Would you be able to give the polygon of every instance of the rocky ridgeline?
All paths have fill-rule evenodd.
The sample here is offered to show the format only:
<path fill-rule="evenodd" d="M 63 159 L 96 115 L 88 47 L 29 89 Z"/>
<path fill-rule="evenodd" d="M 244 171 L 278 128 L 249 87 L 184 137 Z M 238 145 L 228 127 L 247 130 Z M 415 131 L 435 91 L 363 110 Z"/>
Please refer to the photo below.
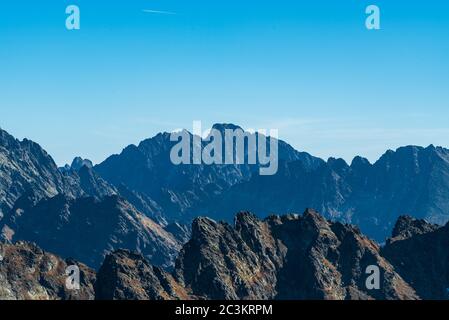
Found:
<path fill-rule="evenodd" d="M 235 211 L 248 210 L 262 218 L 274 212 L 280 214 L 302 211 L 306 208 L 315 208 L 326 217 L 359 226 L 363 233 L 382 244 L 391 233 L 393 227 L 399 216 L 407 214 L 439 224 L 445 224 L 449 219 L 449 150 L 431 145 L 427 147 L 408 146 L 386 151 L 374 164 L 357 155 L 350 164 L 342 159 L 331 158 L 326 161 L 295 149 L 285 142 L 279 140 L 279 171 L 273 176 L 259 176 L 257 165 L 173 165 L 170 160 L 170 152 L 175 142 L 170 141 L 170 135 L 166 133 L 127 147 L 119 155 L 113 155 L 94 167 L 94 171 L 110 184 L 117 187 L 123 186 L 156 205 L 151 208 L 170 222 L 190 223 L 196 216 L 207 216 L 217 220 L 232 221 Z M 218 124 L 213 127 L 220 131 L 240 128 L 231 124 Z"/>
<path fill-rule="evenodd" d="M 302 215 L 272 216 L 262 221 L 249 213 L 241 213 L 236 216 L 234 226 L 200 217 L 193 222 L 191 239 L 184 245 L 179 255 L 174 269 L 170 272 L 150 264 L 143 255 L 126 250 L 118 250 L 108 254 L 96 275 L 92 270 L 80 264 L 82 272 L 81 290 L 72 292 L 64 288 L 64 270 L 69 263 L 53 255 L 44 252 L 32 244 L 0 245 L 3 258 L 0 264 L 0 299 L 155 299 L 159 300 L 174 299 L 326 299 L 330 300 L 351 299 L 445 299 L 449 285 L 447 273 L 449 258 L 447 253 L 449 226 L 440 227 L 407 217 L 401 217 L 397 222 L 393 236 L 383 248 L 361 234 L 356 227 L 328 221 L 312 210 L 308 210 Z M 380 289 L 368 289 L 366 285 L 366 268 L 371 265 L 379 266 L 380 274 Z"/>
<path fill-rule="evenodd" d="M 52 254 L 43 251 L 35 245 L 29 243 L 19 242 L 13 245 L 9 244 L 0 244 L 0 300 L 87 300 L 94 299 L 95 296 L 93 284 L 96 276 L 94 271 L 84 265 L 69 259 L 64 260 Z M 66 286 L 66 276 L 65 272 L 67 267 L 75 264 L 80 269 L 80 290 L 69 290 Z"/>
<path fill-rule="evenodd" d="M 449 223 L 443 227 L 430 224 L 422 220 L 417 220 L 410 217 L 401 217 L 396 225 L 393 237 L 381 251 L 382 255 L 386 257 L 395 268 L 398 273 L 400 273 L 404 280 L 413 286 L 420 298 L 428 300 L 449 300 Z"/>
<path fill-rule="evenodd" d="M 166 267 L 172 266 L 179 251 L 189 236 L 190 230 L 180 223 L 167 223 L 159 213 L 158 205 L 147 197 L 127 188 L 123 185 L 113 186 L 106 182 L 93 170 L 91 162 L 77 157 L 70 166 L 58 168 L 51 157 L 37 144 L 27 139 L 19 141 L 0 128 L 0 241 L 13 243 L 21 240 L 35 243 L 43 249 L 63 257 L 72 257 L 94 268 L 98 268 L 104 260 L 106 253 L 118 249 L 128 249 L 140 252 L 154 264 Z"/>
<path fill-rule="evenodd" d="M 301 212 L 306 208 L 315 208 L 327 218 L 356 225 L 369 237 L 382 244 L 391 233 L 394 225 L 400 215 L 411 214 L 415 217 L 439 224 L 445 224 L 449 219 L 449 149 L 432 146 L 425 148 L 413 146 L 402 147 L 394 151 L 389 150 L 377 161 L 371 164 L 367 159 L 356 156 L 350 165 L 343 160 L 331 158 L 326 161 L 296 150 L 285 142 L 279 140 L 279 170 L 274 176 L 259 176 L 257 165 L 174 165 L 170 160 L 170 152 L 175 142 L 170 141 L 170 134 L 164 133 L 125 148 L 120 154 L 111 156 L 96 166 L 86 159 L 76 158 L 70 167 L 58 168 L 51 157 L 36 143 L 26 139 L 20 141 L 0 129 L 0 229 L 2 229 L 2 217 L 7 217 L 18 199 L 28 192 L 32 192 L 40 199 L 62 194 L 76 198 L 88 196 L 98 198 L 118 194 L 139 211 L 164 227 L 173 223 L 189 224 L 198 216 L 207 216 L 217 220 L 232 222 L 235 212 L 245 209 L 262 218 L 274 212 L 281 214 L 293 212 Z M 220 131 L 240 128 L 231 124 L 218 124 L 213 127 Z"/>

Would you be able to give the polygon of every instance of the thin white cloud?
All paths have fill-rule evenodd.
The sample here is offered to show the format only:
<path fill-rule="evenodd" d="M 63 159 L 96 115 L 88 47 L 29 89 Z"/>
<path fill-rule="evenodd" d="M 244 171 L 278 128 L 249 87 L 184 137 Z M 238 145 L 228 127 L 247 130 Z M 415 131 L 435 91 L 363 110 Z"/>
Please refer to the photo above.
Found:
<path fill-rule="evenodd" d="M 166 11 L 156 10 L 146 9 L 141 10 L 146 13 L 155 14 L 160 14 L 171 15 L 175 15 L 178 13 L 174 12 Z"/>

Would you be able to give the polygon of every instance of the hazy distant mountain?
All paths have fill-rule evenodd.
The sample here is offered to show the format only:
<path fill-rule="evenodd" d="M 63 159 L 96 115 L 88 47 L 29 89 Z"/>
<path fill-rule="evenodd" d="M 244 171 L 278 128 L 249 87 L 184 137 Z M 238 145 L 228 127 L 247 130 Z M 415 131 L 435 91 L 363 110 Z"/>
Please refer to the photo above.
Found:
<path fill-rule="evenodd" d="M 86 166 L 87 168 L 91 168 L 93 167 L 93 163 L 90 160 L 81 158 L 82 157 L 75 157 L 73 160 L 71 165 L 66 164 L 64 167 L 59 168 L 60 170 L 64 172 L 75 171 L 79 171 L 82 167 Z"/>
<path fill-rule="evenodd" d="M 76 158 L 70 170 L 61 172 L 47 153 L 35 143 L 28 140 L 18 141 L 4 131 L 0 131 L 0 205 L 2 216 L 7 216 L 20 196 L 32 192 L 36 198 L 35 203 L 42 198 L 63 194 L 72 198 L 91 196 L 99 200 L 110 195 L 118 194 L 139 211 L 163 227 L 180 223 L 184 239 L 189 233 L 188 228 L 182 226 L 198 216 L 209 216 L 218 220 L 232 221 L 234 212 L 248 210 L 262 217 L 274 213 L 298 213 L 309 207 L 317 209 L 329 218 L 358 225 L 364 233 L 380 242 L 384 242 L 400 215 L 407 214 L 443 225 L 449 217 L 449 150 L 432 146 L 426 148 L 409 146 L 386 152 L 375 164 L 357 156 L 349 166 L 344 160 L 331 158 L 327 162 L 306 153 L 298 152 L 285 142 L 279 141 L 279 170 L 275 176 L 262 176 L 258 174 L 259 165 L 173 165 L 169 157 L 171 148 L 176 143 L 170 141 L 170 134 L 162 133 L 135 146 L 128 146 L 118 155 L 113 155 L 92 169 L 86 160 Z M 213 127 L 223 132 L 227 128 L 239 128 L 234 125 L 220 124 Z M 6 217 L 0 223 L 2 229 Z"/>
<path fill-rule="evenodd" d="M 156 265 L 171 266 L 176 255 L 189 233 L 184 226 L 179 225 L 179 229 L 172 229 L 176 236 L 166 231 L 163 227 L 148 217 L 158 217 L 160 221 L 165 221 L 158 213 L 158 207 L 151 199 L 139 197 L 137 193 L 121 185 L 116 188 L 105 181 L 93 170 L 90 162 L 79 158 L 74 160 L 69 170 L 59 170 L 50 156 L 37 144 L 28 140 L 18 141 L 4 131 L 0 131 L 0 239 L 11 241 L 27 240 L 35 242 L 45 249 L 56 253 L 64 257 L 73 257 L 93 267 L 98 267 L 107 253 L 112 250 L 122 248 L 135 250 L 141 252 Z M 135 209 L 130 203 L 115 195 L 124 193 L 144 214 Z"/>
<path fill-rule="evenodd" d="M 444 224 L 449 218 L 449 150 L 432 146 L 425 148 L 409 146 L 385 153 L 376 163 L 371 164 L 365 159 L 356 157 L 350 166 L 342 159 L 331 159 L 312 169 L 299 162 L 284 163 L 275 176 L 254 176 L 249 180 L 233 186 L 215 199 L 199 213 L 219 219 L 232 220 L 232 213 L 241 210 L 249 210 L 263 216 L 276 212 L 284 213 L 293 212 L 301 212 L 304 208 L 311 207 L 321 211 L 327 217 L 354 224 L 360 226 L 363 232 L 381 242 L 390 234 L 395 222 L 400 215 L 408 214 L 418 218 L 424 218 L 433 223 Z"/>
<path fill-rule="evenodd" d="M 6 216 L 14 205 L 17 199 L 23 195 L 30 192 L 37 198 L 51 197 L 59 194 L 63 194 L 72 197 L 90 196 L 100 198 L 117 193 L 115 188 L 107 183 L 102 179 L 87 165 L 78 166 L 80 164 L 75 158 L 72 170 L 66 171 L 59 170 L 54 161 L 38 144 L 26 139 L 20 141 L 9 135 L 6 131 L 0 130 L 0 231 L 1 229 L 1 217 Z M 86 160 L 81 160 L 82 163 L 87 164 Z"/>
<path fill-rule="evenodd" d="M 95 171 L 111 184 L 116 185 L 122 185 L 129 189 L 137 192 L 154 200 L 160 207 L 165 217 L 170 221 L 181 221 L 188 222 L 197 216 L 196 210 L 202 207 L 212 199 L 218 197 L 230 188 L 235 185 L 249 180 L 259 168 L 259 164 L 249 165 L 173 165 L 170 159 L 170 150 L 177 142 L 170 142 L 170 133 L 161 133 L 153 138 L 142 141 L 138 146 L 132 145 L 128 146 L 118 155 L 113 155 L 95 167 Z M 322 160 L 297 151 L 283 141 L 279 141 L 279 154 L 280 162 L 297 161 L 306 167 L 313 168 L 319 165 Z M 226 129 L 237 129 L 241 127 L 228 124 L 215 124 L 213 128 L 222 132 Z"/>
<path fill-rule="evenodd" d="M 119 249 L 128 249 L 140 252 L 154 264 L 166 267 L 172 266 L 175 258 L 182 244 L 176 237 L 158 224 L 139 212 L 125 200 L 116 195 L 105 197 L 101 200 L 89 197 L 74 199 L 61 194 L 54 197 L 37 201 L 33 195 L 27 194 L 18 200 L 10 215 L 3 221 L 5 225 L 3 236 L 8 241 L 24 240 L 34 242 L 44 249 L 55 253 L 63 257 L 71 257 L 83 262 L 92 267 L 99 267 L 108 252 Z"/>
<path fill-rule="evenodd" d="M 169 141 L 169 134 L 165 133 L 144 141 L 137 146 L 127 146 L 120 155 L 113 155 L 94 169 L 111 184 L 120 184 L 152 199 L 158 204 L 161 214 L 170 221 L 188 221 L 198 215 L 209 216 L 218 219 L 232 220 L 234 212 L 247 209 L 263 217 L 274 212 L 280 213 L 301 212 L 307 207 L 318 208 L 326 217 L 359 225 L 366 234 L 381 242 L 389 235 L 397 218 L 401 215 L 408 214 L 442 224 L 449 220 L 449 182 L 449 150 L 432 146 L 425 148 L 409 146 L 386 152 L 374 165 L 364 158 L 356 157 L 349 166 L 344 160 L 331 158 L 327 162 L 304 153 L 297 152 L 285 142 L 279 141 L 280 159 L 278 174 L 271 176 L 261 176 L 257 174 L 255 166 L 236 166 L 172 165 L 169 159 L 169 153 L 173 143 Z M 216 129 L 223 130 L 228 127 L 239 128 L 233 125 L 214 125 Z"/>
<path fill-rule="evenodd" d="M 73 196 L 78 196 L 83 193 L 81 189 L 77 184 L 73 177 L 64 175 L 59 171 L 54 161 L 38 144 L 26 139 L 22 141 L 17 140 L 6 132 L 0 129 L 0 216 L 5 215 L 14 204 L 14 203 L 24 192 L 32 190 L 36 194 L 40 196 L 53 196 L 59 193 L 64 193 Z"/>

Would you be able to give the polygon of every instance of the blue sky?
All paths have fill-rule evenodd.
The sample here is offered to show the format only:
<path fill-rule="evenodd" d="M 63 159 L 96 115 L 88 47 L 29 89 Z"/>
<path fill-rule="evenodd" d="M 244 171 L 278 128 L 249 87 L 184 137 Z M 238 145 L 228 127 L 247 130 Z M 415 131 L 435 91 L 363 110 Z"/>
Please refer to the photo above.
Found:
<path fill-rule="evenodd" d="M 232 122 L 247 128 L 278 128 L 280 137 L 297 148 L 322 157 L 342 157 L 349 161 L 357 154 L 374 161 L 387 149 L 409 144 L 422 145 L 434 144 L 449 147 L 449 1 L 319 0 L 311 1 L 191 0 L 102 1 L 98 0 L 44 1 L 2 0 L 0 6 L 0 126 L 19 138 L 30 138 L 40 143 L 60 165 L 79 155 L 99 162 L 131 143 L 136 143 L 157 133 L 183 127 L 191 130 L 192 120 L 202 120 L 205 127 L 217 122 Z M 81 31 L 65 30 L 65 7 L 70 4 L 79 5 L 81 12 Z M 381 31 L 370 31 L 365 28 L 365 8 L 372 3 L 381 8 Z M 152 13 L 144 10 L 169 12 L 174 14 Z"/>

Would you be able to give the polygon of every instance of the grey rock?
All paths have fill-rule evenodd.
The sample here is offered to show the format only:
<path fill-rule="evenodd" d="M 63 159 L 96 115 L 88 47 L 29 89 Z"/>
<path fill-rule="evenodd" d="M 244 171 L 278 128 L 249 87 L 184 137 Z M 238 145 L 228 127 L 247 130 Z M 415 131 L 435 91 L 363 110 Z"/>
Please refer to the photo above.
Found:
<path fill-rule="evenodd" d="M 34 244 L 20 242 L 13 245 L 0 243 L 0 254 L 2 258 L 0 260 L 0 300 L 94 300 L 94 292 L 95 272 L 84 265 L 71 259 L 64 260 L 55 255 L 43 251 Z M 78 266 L 80 273 L 80 286 L 78 290 L 69 289 L 66 285 L 66 267 L 74 265 Z"/>

